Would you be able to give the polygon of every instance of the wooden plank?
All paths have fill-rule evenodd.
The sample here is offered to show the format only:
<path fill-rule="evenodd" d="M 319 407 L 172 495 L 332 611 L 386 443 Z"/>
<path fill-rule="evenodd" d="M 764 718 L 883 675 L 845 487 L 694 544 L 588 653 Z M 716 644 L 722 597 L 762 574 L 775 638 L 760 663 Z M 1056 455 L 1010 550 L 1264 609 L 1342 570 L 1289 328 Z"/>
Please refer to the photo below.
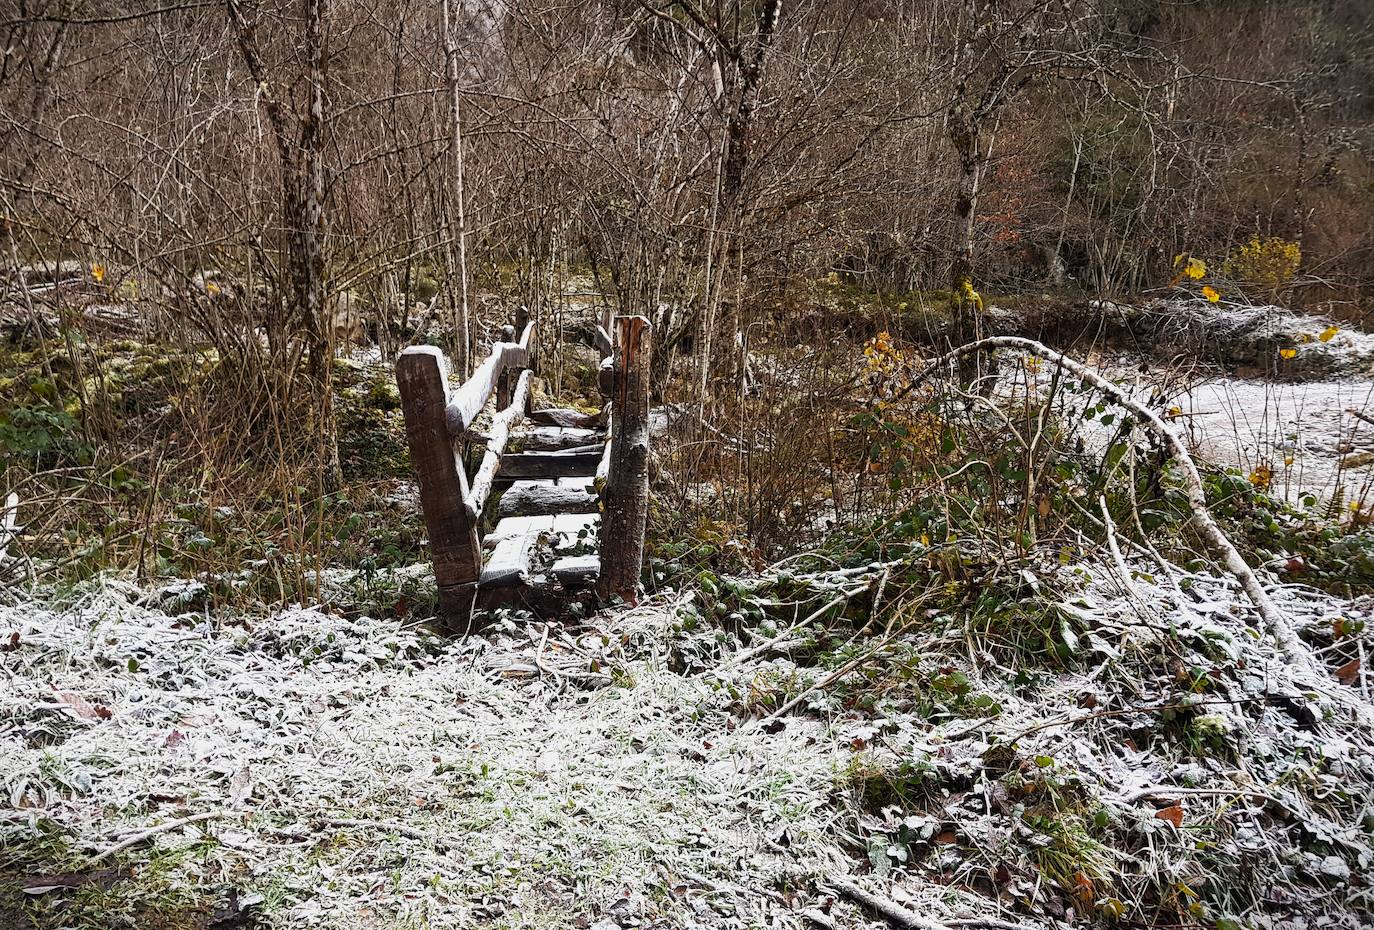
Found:
<path fill-rule="evenodd" d="M 503 540 L 513 536 L 526 534 L 532 532 L 536 534 L 554 533 L 555 521 L 561 518 L 550 515 L 525 517 L 508 517 L 498 521 L 495 527 L 483 539 L 484 548 L 490 549 Z"/>
<path fill-rule="evenodd" d="M 558 451 L 594 444 L 599 437 L 596 431 L 584 428 L 540 426 L 517 433 L 520 451 L 524 452 L 543 451 Z"/>
<path fill-rule="evenodd" d="M 496 587 L 523 586 L 529 584 L 532 570 L 532 551 L 539 537 L 537 529 L 503 537 L 492 550 L 481 573 L 479 587 L 484 589 Z"/>
<path fill-rule="evenodd" d="M 590 428 L 595 424 L 597 416 L 568 408 L 547 408 L 541 410 L 537 410 L 529 412 L 529 419 L 536 424 L 566 427 Z"/>
<path fill-rule="evenodd" d="M 502 495 L 498 510 L 502 517 L 519 516 L 534 516 L 581 513 L 596 509 L 596 496 L 583 487 L 557 486 L 550 482 L 530 481 L 518 481 Z"/>
<path fill-rule="evenodd" d="M 601 558 L 601 571 L 597 583 L 597 594 L 603 601 L 617 595 L 629 603 L 637 602 L 648 508 L 648 468 L 649 446 L 648 413 L 651 343 L 651 326 L 643 316 L 623 316 L 616 319 L 616 342 L 614 362 L 613 419 L 608 472 L 601 492 L 602 512 L 598 547 Z"/>
<path fill-rule="evenodd" d="M 578 590 L 590 587 L 595 583 L 600 571 L 600 561 L 597 553 L 583 555 L 565 556 L 556 560 L 549 571 L 565 590 Z"/>
<path fill-rule="evenodd" d="M 471 491 L 465 500 L 470 516 L 475 520 L 480 518 L 491 491 L 493 482 L 501 462 L 501 457 L 515 423 L 523 419 L 530 391 L 531 373 L 527 370 L 521 374 L 513 393 L 511 404 L 494 418 L 489 433 L 483 460 L 473 481 Z"/>
<path fill-rule="evenodd" d="M 468 490 L 465 475 L 448 428 L 446 414 L 449 404 L 447 360 L 436 347 L 421 346 L 405 349 L 397 362 L 396 374 L 406 425 L 407 438 L 429 540 L 439 598 L 440 623 L 451 633 L 466 633 L 471 624 L 473 604 L 482 563 L 475 521 L 471 520 L 466 504 Z"/>
<path fill-rule="evenodd" d="M 594 541 L 596 531 L 600 518 L 598 513 L 592 512 L 563 514 L 552 517 L 552 533 L 560 537 L 556 545 L 565 548 L 578 542 Z"/>
<path fill-rule="evenodd" d="M 598 451 L 587 451 L 510 453 L 502 455 L 498 472 L 499 477 L 516 479 L 537 478 L 554 478 L 594 474 L 602 454 Z"/>

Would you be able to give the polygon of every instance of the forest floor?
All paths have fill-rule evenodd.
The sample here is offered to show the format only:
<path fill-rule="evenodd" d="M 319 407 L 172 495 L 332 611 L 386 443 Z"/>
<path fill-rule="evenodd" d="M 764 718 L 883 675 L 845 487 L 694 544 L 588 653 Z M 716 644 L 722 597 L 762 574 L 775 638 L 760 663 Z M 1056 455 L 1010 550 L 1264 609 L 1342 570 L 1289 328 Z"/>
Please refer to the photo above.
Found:
<path fill-rule="evenodd" d="M 882 666 L 836 677 L 838 660 L 813 665 L 794 627 L 734 649 L 700 623 L 692 595 L 669 596 L 572 626 L 503 620 L 487 636 L 451 643 L 394 622 L 302 609 L 227 621 L 155 607 L 156 596 L 114 581 L 87 587 L 60 606 L 22 603 L 0 609 L 0 628 L 8 633 L 0 763 L 6 797 L 4 927 L 232 926 L 254 912 L 278 927 L 870 927 L 874 919 L 836 889 L 851 881 L 944 926 L 1054 926 L 1088 918 L 1144 923 L 1173 910 L 1219 927 L 1364 926 L 1370 912 L 1369 796 L 1374 784 L 1374 712 L 1365 675 L 1307 681 L 1248 627 L 1231 584 L 1210 576 L 1179 576 L 1183 590 L 1082 565 L 1045 569 L 1038 597 L 1075 636 L 1073 661 L 1004 664 L 983 634 L 956 623 L 872 638 Z M 1277 596 L 1305 631 L 1328 637 L 1333 621 L 1368 622 L 1372 607 L 1289 586 Z M 810 578 L 820 590 L 853 591 L 852 574 Z"/>
<path fill-rule="evenodd" d="M 214 498 L 178 499 L 162 522 L 154 580 L 131 582 L 128 524 L 100 534 L 126 503 L 95 511 L 65 542 L 95 565 L 118 552 L 126 570 L 93 570 L 55 584 L 0 592 L 0 930 L 131 926 L 176 930 L 240 927 L 783 928 L 1128 926 L 1271 930 L 1368 927 L 1374 907 L 1374 682 L 1366 657 L 1374 611 L 1363 510 L 1374 443 L 1367 420 L 1372 349 L 1363 333 L 1324 339 L 1326 321 L 1300 321 L 1311 332 L 1273 336 L 1327 366 L 1310 373 L 1178 373 L 1116 347 L 1092 362 L 1167 414 L 1205 458 L 1235 471 L 1207 470 L 1213 500 L 1323 670 L 1314 676 L 1278 650 L 1236 584 L 1189 554 L 1189 541 L 1165 513 L 1156 540 L 1174 562 L 1124 538 L 1121 556 L 1069 525 L 1064 543 L 1011 554 L 989 550 L 987 527 L 973 519 L 934 542 L 915 529 L 857 547 L 800 552 L 769 567 L 705 523 L 654 551 L 651 593 L 640 606 L 548 621 L 508 611 L 467 641 L 436 639 L 422 624 L 432 593 L 412 487 L 406 478 L 390 369 L 373 358 L 340 363 L 343 454 L 361 492 L 328 505 L 333 551 L 326 568 L 292 586 L 272 522 L 298 502 L 265 500 L 261 515 Z M 1083 415 L 1058 442 L 1110 445 L 1117 429 Z M 69 530 L 59 513 L 36 512 L 33 533 Z M 1012 361 L 1043 386 L 1049 366 Z M 564 391 L 589 381 L 570 362 Z M 131 371 L 155 353 L 134 346 Z"/>

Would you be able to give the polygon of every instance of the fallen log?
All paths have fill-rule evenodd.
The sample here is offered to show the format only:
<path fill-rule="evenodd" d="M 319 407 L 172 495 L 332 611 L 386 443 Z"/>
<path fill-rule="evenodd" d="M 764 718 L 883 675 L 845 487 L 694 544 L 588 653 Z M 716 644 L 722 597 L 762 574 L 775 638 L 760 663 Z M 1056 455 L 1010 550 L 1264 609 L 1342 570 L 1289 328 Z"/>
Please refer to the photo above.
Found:
<path fill-rule="evenodd" d="M 1179 436 L 1155 412 L 1132 398 L 1118 385 L 1078 362 L 1034 340 L 1020 337 L 1003 336 L 982 339 L 957 348 L 935 360 L 913 379 L 913 387 L 944 366 L 964 356 L 1000 349 L 1021 351 L 1051 361 L 1097 389 L 1119 406 L 1133 414 L 1144 428 L 1159 438 L 1182 469 L 1192 513 L 1190 519 L 1203 539 L 1229 572 L 1234 575 L 1257 611 L 1267 631 L 1275 638 L 1290 661 L 1314 675 L 1329 677 L 1319 667 L 1310 649 L 1300 640 L 1289 621 L 1264 589 L 1256 575 L 1210 513 L 1202 478 L 1192 457 Z"/>

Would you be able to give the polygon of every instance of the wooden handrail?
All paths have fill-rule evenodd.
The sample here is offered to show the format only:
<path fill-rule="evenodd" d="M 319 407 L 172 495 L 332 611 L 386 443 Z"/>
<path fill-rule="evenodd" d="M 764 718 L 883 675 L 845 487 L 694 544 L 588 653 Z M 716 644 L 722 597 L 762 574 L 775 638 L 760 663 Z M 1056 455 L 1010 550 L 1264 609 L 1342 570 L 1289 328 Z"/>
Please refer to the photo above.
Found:
<path fill-rule="evenodd" d="M 523 368 L 529 365 L 529 353 L 536 325 L 532 320 L 525 328 L 518 342 L 498 342 L 493 344 L 488 356 L 469 379 L 452 394 L 446 409 L 446 419 L 450 435 L 459 436 L 465 433 L 484 408 L 498 384 L 502 373 L 508 368 Z"/>
<path fill-rule="evenodd" d="M 527 369 L 521 373 L 513 393 L 510 405 L 495 415 L 488 437 L 483 460 L 471 484 L 471 489 L 465 501 L 465 505 L 470 519 L 476 521 L 480 518 L 492 488 L 512 427 L 525 416 L 530 390 L 531 372 Z"/>

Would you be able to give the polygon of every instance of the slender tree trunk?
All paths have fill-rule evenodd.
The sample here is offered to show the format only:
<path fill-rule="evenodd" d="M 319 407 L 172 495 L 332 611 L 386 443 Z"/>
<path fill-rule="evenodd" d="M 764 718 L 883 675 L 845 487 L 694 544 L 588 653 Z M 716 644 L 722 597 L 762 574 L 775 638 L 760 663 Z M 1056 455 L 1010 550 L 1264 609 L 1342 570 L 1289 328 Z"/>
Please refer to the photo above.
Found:
<path fill-rule="evenodd" d="M 459 370 L 465 378 L 471 371 L 471 323 L 469 309 L 466 234 L 464 158 L 461 122 L 461 104 L 459 58 L 449 0 L 441 0 L 441 12 L 447 80 L 450 102 L 451 123 L 450 128 L 450 144 L 454 162 L 456 193 L 456 231 L 459 285 L 458 316 L 454 327 L 461 344 L 459 355 Z"/>
<path fill-rule="evenodd" d="M 958 158 L 959 172 L 954 207 L 954 222 L 950 278 L 953 312 L 951 342 L 955 347 L 977 339 L 977 308 L 969 296 L 973 285 L 974 265 L 974 231 L 982 164 L 982 154 L 978 127 L 968 113 L 951 114 L 949 133 Z M 960 383 L 967 387 L 977 376 L 979 357 L 974 355 L 962 355 L 958 358 Z"/>
<path fill-rule="evenodd" d="M 783 0 L 769 0 L 760 11 L 752 55 L 745 61 L 736 60 L 739 73 L 738 89 L 727 117 L 719 174 L 711 250 L 716 260 L 712 263 L 709 257 L 705 323 L 703 327 L 702 386 L 703 401 L 708 397 L 710 351 L 717 312 L 722 301 L 724 273 L 739 252 L 738 243 L 743 240 L 744 212 L 741 202 L 758 92 L 765 63 L 783 11 Z M 740 308 L 737 300 L 730 309 L 726 323 L 725 350 L 730 363 L 727 367 L 733 381 L 738 382 L 744 363 L 741 353 L 743 341 L 739 332 Z M 734 270 L 742 278 L 744 270 L 741 262 Z"/>
<path fill-rule="evenodd" d="M 325 277 L 325 254 L 324 87 L 327 52 L 324 30 L 325 0 L 306 0 L 306 44 L 309 57 L 309 99 L 300 134 L 300 187 L 299 212 L 296 216 L 296 244 L 291 251 L 297 305 L 302 316 L 301 327 L 309 337 L 310 376 L 316 393 L 320 421 L 316 424 L 318 448 L 325 486 L 330 489 L 338 488 L 342 480 L 334 415 L 331 370 L 334 350 L 333 327 L 328 313 Z"/>

